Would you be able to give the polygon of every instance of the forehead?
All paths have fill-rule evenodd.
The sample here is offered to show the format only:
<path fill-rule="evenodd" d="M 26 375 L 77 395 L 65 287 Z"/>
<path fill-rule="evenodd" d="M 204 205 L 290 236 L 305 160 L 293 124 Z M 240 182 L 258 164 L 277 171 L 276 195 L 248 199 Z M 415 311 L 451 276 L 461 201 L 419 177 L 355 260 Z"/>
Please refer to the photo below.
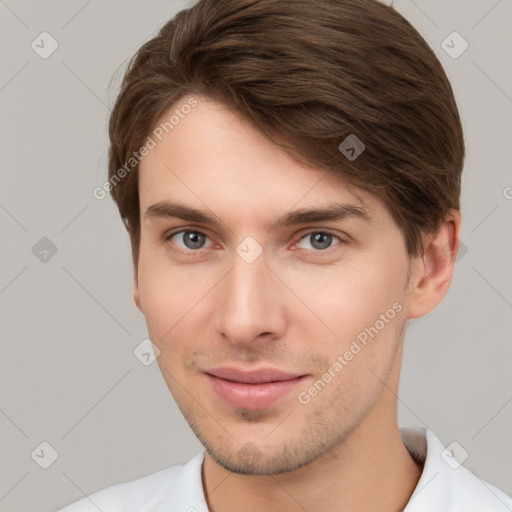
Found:
<path fill-rule="evenodd" d="M 142 160 L 139 167 L 139 191 L 142 213 L 150 204 L 171 199 L 193 204 L 197 207 L 236 211 L 240 215 L 257 210 L 259 215 L 278 209 L 282 211 L 295 207 L 312 207 L 316 205 L 334 202 L 364 206 L 371 212 L 381 210 L 383 206 L 375 196 L 350 185 L 342 175 L 333 171 L 301 165 L 247 122 L 218 103 L 204 98 L 194 97 L 197 102 L 193 108 L 180 110 L 182 106 L 190 103 L 188 96 L 176 102 L 157 122 L 155 127 L 167 127 L 156 141 L 156 145 Z M 181 116 L 174 116 L 172 128 L 165 124 L 178 109 Z"/>

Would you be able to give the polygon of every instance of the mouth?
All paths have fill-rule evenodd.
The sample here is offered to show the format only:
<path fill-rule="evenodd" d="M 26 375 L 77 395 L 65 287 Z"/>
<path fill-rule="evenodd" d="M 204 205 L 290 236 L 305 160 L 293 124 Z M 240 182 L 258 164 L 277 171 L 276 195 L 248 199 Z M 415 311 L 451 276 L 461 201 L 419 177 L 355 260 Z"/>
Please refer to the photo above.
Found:
<path fill-rule="evenodd" d="M 252 410 L 264 409 L 288 395 L 307 375 L 287 372 L 272 368 L 262 368 L 250 371 L 241 369 L 224 367 L 212 369 L 204 372 L 213 391 L 226 403 L 234 407 Z"/>

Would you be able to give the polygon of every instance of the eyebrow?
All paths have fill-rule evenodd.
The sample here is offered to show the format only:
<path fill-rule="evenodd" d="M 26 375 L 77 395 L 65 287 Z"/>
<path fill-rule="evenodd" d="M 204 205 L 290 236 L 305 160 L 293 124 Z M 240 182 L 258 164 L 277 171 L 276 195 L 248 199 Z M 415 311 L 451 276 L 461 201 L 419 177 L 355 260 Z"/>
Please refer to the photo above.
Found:
<path fill-rule="evenodd" d="M 269 230 L 301 224 L 308 223 L 313 223 L 325 221 L 336 221 L 353 218 L 369 221 L 371 217 L 367 208 L 349 204 L 339 203 L 335 203 L 317 208 L 304 208 L 285 213 L 272 221 L 269 226 Z M 162 201 L 152 204 L 146 209 L 144 217 L 148 219 L 157 218 L 177 218 L 187 221 L 213 226 L 219 224 L 220 219 L 208 211 L 196 209 L 179 203 L 166 201 Z"/>

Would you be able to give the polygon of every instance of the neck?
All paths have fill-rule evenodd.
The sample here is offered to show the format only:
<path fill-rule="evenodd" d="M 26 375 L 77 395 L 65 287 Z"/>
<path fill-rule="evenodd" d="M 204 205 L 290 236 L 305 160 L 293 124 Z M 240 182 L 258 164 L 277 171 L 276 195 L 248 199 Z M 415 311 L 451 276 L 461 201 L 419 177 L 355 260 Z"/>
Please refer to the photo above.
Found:
<path fill-rule="evenodd" d="M 284 474 L 255 476 L 234 474 L 221 467 L 206 453 L 203 469 L 203 483 L 210 512 L 226 512 L 239 510 L 242 503 L 245 512 L 261 512 L 269 510 L 289 511 L 306 510 L 310 512 L 337 510 L 345 512 L 374 511 L 382 512 L 403 510 L 408 502 L 421 475 L 421 468 L 413 460 L 403 444 L 396 421 L 394 428 L 384 425 L 377 425 L 371 416 L 378 411 L 373 410 L 370 416 L 336 448 L 302 468 Z"/>
<path fill-rule="evenodd" d="M 297 470 L 275 475 L 240 475 L 232 473 L 221 467 L 206 452 L 203 468 L 203 487 L 210 512 L 231 512 L 242 508 L 246 512 L 265 512 L 269 510 L 288 512 L 303 510 L 310 512 L 330 511 L 351 512 L 398 512 L 405 508 L 419 480 L 422 470 L 411 457 L 401 439 L 397 421 L 397 405 L 396 394 L 400 367 L 401 353 L 399 353 L 386 386 L 372 411 L 345 439 L 329 452 Z"/>

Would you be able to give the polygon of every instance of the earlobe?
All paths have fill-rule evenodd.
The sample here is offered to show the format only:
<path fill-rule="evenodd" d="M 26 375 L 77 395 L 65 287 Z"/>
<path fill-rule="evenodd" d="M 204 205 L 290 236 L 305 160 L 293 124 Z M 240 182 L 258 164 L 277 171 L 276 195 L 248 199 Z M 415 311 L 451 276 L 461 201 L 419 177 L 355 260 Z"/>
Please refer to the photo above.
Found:
<path fill-rule="evenodd" d="M 408 289 L 407 302 L 407 319 L 414 319 L 425 315 L 437 307 L 448 291 L 452 278 L 455 261 L 460 245 L 459 235 L 461 218 L 458 211 L 452 210 L 443 222 L 436 233 L 424 236 L 424 254 L 414 262 L 411 283 L 412 289 Z"/>
<path fill-rule="evenodd" d="M 139 311 L 144 314 L 141 303 L 140 296 L 140 292 L 138 282 L 138 274 L 136 270 L 134 271 L 133 280 L 133 295 L 134 301 Z"/>

